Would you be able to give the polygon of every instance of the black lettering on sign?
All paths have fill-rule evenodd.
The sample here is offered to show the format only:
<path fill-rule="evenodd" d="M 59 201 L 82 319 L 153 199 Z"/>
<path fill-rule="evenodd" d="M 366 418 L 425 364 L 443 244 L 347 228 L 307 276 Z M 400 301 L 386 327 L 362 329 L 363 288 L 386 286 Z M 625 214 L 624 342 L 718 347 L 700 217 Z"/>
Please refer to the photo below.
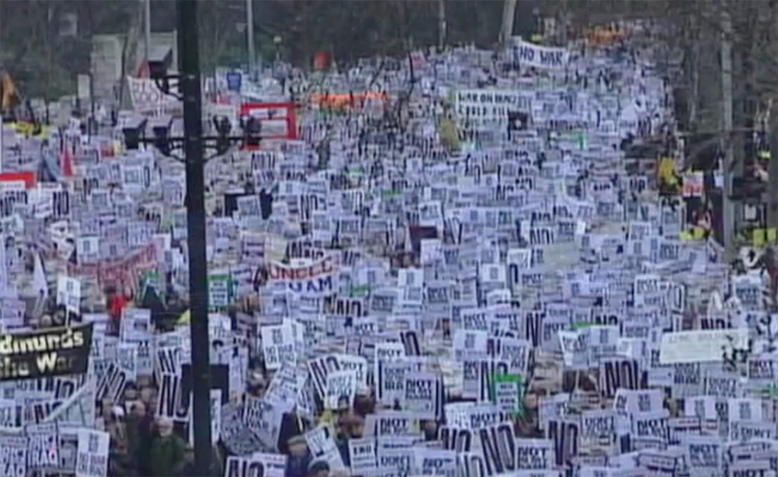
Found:
<path fill-rule="evenodd" d="M 188 408 L 184 408 L 181 404 L 181 396 L 182 392 L 181 385 L 181 378 L 174 374 L 160 374 L 160 388 L 157 407 L 157 416 L 164 417 L 178 421 L 186 421 L 188 417 Z"/>
<path fill-rule="evenodd" d="M 642 419 L 636 421 L 636 437 L 655 437 L 664 440 L 667 438 L 667 432 L 666 419 L 662 418 L 658 418 L 654 419 Z"/>
<path fill-rule="evenodd" d="M 494 397 L 492 393 L 493 388 L 492 383 L 494 374 L 508 374 L 508 361 L 500 361 L 490 360 L 488 361 L 480 361 L 480 386 L 479 397 L 480 401 L 493 401 Z"/>
<path fill-rule="evenodd" d="M 322 313 L 326 315 L 334 315 L 335 313 L 337 298 L 337 296 L 333 295 L 325 296 L 322 302 Z"/>
<path fill-rule="evenodd" d="M 171 347 L 166 347 L 164 348 L 157 349 L 156 371 L 160 374 L 180 374 L 178 363 L 179 363 L 178 355 L 180 352 L 177 348 Z"/>
<path fill-rule="evenodd" d="M 465 469 L 467 473 L 465 477 L 486 477 L 491 474 L 487 474 L 487 469 L 484 457 L 478 454 L 472 453 L 467 455 Z"/>
<path fill-rule="evenodd" d="M 689 444 L 688 448 L 689 456 L 689 463 L 690 467 L 718 467 L 718 460 L 719 446 L 714 444 Z"/>
<path fill-rule="evenodd" d="M 714 396 L 720 398 L 737 398 L 738 385 L 737 378 L 709 376 L 705 378 L 705 395 Z"/>
<path fill-rule="evenodd" d="M 56 217 L 59 218 L 68 217 L 70 214 L 70 198 L 69 191 L 65 190 L 53 192 L 52 198 L 53 204 L 53 211 Z"/>
<path fill-rule="evenodd" d="M 55 391 L 56 386 L 55 379 L 61 379 L 59 378 L 48 377 L 50 378 L 43 378 L 31 381 L 33 389 L 40 391 L 44 391 L 48 393 L 56 392 Z"/>
<path fill-rule="evenodd" d="M 56 401 L 50 401 L 38 403 L 33 404 L 32 410 L 33 420 L 34 424 L 39 424 L 44 422 L 62 403 L 62 401 L 58 400 Z"/>
<path fill-rule="evenodd" d="M 733 469 L 731 473 L 732 477 L 766 477 L 771 474 L 766 473 L 771 469 L 766 469 Z"/>
<path fill-rule="evenodd" d="M 118 366 L 115 363 L 111 362 L 105 372 L 98 384 L 96 395 L 96 400 L 99 402 L 107 398 L 114 402 L 118 402 L 123 395 L 127 381 L 125 372 Z"/>
<path fill-rule="evenodd" d="M 727 421 L 729 412 L 728 401 L 724 400 L 717 400 L 714 405 L 718 421 Z"/>
<path fill-rule="evenodd" d="M 538 311 L 530 311 L 525 314 L 525 339 L 532 343 L 532 347 L 535 348 L 540 346 L 540 333 L 543 317 L 543 313 Z"/>
<path fill-rule="evenodd" d="M 400 332 L 400 338 L 405 349 L 405 356 L 421 356 L 421 349 L 420 344 L 417 333 L 413 330 L 409 330 Z"/>
<path fill-rule="evenodd" d="M 702 379 L 700 368 L 700 363 L 678 363 L 674 365 L 675 370 L 674 379 L 674 384 L 699 385 Z"/>
<path fill-rule="evenodd" d="M 266 473 L 262 462 L 252 461 L 246 458 L 236 457 L 228 457 L 226 473 L 225 474 L 226 477 L 265 477 Z"/>
<path fill-rule="evenodd" d="M 254 461 L 249 464 L 249 474 L 245 477 L 265 477 L 265 469 L 263 463 Z"/>
<path fill-rule="evenodd" d="M 670 306 L 671 310 L 677 313 L 683 313 L 686 308 L 686 284 L 672 284 L 670 288 Z"/>
<path fill-rule="evenodd" d="M 70 397 L 75 393 L 76 389 L 76 381 L 72 379 L 58 378 L 56 382 L 55 399 L 66 399 Z"/>
<path fill-rule="evenodd" d="M 288 243 L 286 251 L 286 259 L 304 259 L 317 260 L 323 257 L 325 252 L 312 244 L 309 240 L 300 240 Z"/>
<path fill-rule="evenodd" d="M 751 358 L 748 363 L 748 379 L 774 379 L 775 374 L 773 367 L 773 362 L 769 359 Z"/>
<path fill-rule="evenodd" d="M 498 338 L 494 337 L 489 337 L 487 340 L 487 355 L 492 358 L 495 358 L 501 355 L 502 345 L 502 340 Z"/>
<path fill-rule="evenodd" d="M 428 304 L 447 304 L 449 301 L 448 294 L 449 288 L 445 286 L 443 287 L 436 287 L 428 286 L 426 290 L 426 296 Z"/>
<path fill-rule="evenodd" d="M 320 397 L 324 398 L 325 394 L 327 377 L 330 372 L 340 370 L 340 366 L 337 360 L 334 356 L 325 356 L 325 357 L 309 360 L 308 365 L 315 388 Z"/>
<path fill-rule="evenodd" d="M 381 418 L 378 422 L 378 430 L 377 434 L 380 436 L 387 436 L 400 434 L 401 435 L 407 433 L 410 427 L 410 419 L 401 417 L 399 418 Z"/>
<path fill-rule="evenodd" d="M 728 329 L 732 327 L 728 320 L 721 318 L 701 318 L 701 329 L 705 330 L 710 329 L 716 330 L 721 329 Z"/>
<path fill-rule="evenodd" d="M 516 464 L 517 470 L 537 470 L 546 469 L 550 464 L 547 449 L 548 448 L 518 445 L 516 451 Z"/>
<path fill-rule="evenodd" d="M 591 321 L 593 325 L 604 326 L 619 326 L 619 320 L 617 315 L 612 313 L 605 312 L 599 313 L 592 309 L 592 317 Z"/>
<path fill-rule="evenodd" d="M 577 422 L 567 421 L 551 420 L 548 426 L 549 438 L 553 440 L 555 449 L 556 463 L 558 467 L 566 466 L 570 459 L 577 456 L 578 450 L 579 425 Z"/>
<path fill-rule="evenodd" d="M 501 474 L 516 470 L 515 461 L 516 443 L 512 425 L 507 423 L 501 423 L 493 427 L 479 429 L 478 431 L 487 472 L 489 476 Z"/>
<path fill-rule="evenodd" d="M 509 289 L 514 289 L 520 282 L 520 269 L 518 264 L 513 263 L 509 264 L 508 278 L 509 282 Z"/>
<path fill-rule="evenodd" d="M 335 305 L 335 315 L 350 317 L 359 317 L 364 316 L 363 311 L 363 304 L 361 299 L 351 298 L 337 298 Z"/>
<path fill-rule="evenodd" d="M 639 368 L 637 360 L 628 359 L 630 360 L 618 360 L 604 361 L 603 366 L 604 376 L 602 390 L 604 398 L 611 398 L 615 397 L 616 391 L 620 388 L 633 390 L 640 389 L 639 372 Z"/>
<path fill-rule="evenodd" d="M 443 448 L 446 450 L 454 450 L 458 453 L 465 452 L 470 452 L 472 447 L 472 432 L 470 429 L 460 428 L 451 428 L 447 426 L 440 426 L 439 435 L 438 439 L 443 443 Z"/>

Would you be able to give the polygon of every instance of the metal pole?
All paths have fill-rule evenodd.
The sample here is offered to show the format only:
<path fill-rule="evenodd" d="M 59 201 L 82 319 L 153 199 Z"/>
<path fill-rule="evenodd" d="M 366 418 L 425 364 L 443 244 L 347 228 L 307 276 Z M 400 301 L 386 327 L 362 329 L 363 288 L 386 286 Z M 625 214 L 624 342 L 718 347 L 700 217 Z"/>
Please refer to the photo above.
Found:
<path fill-rule="evenodd" d="M 447 33 L 447 28 L 446 11 L 445 0 L 438 0 L 438 48 L 442 51 L 445 46 Z"/>
<path fill-rule="evenodd" d="M 769 227 L 778 227 L 778 98 L 772 98 L 769 116 L 769 134 L 770 162 L 768 166 L 769 181 L 768 188 L 768 223 Z M 778 20 L 778 1 L 773 5 L 773 21 Z M 775 58 L 778 58 L 778 39 L 773 39 L 773 46 Z"/>
<path fill-rule="evenodd" d="M 144 0 L 144 29 L 145 65 L 144 69 L 148 74 L 150 52 L 151 44 L 151 0 Z"/>
<path fill-rule="evenodd" d="M 561 28 L 559 37 L 561 42 L 561 46 L 565 48 L 567 47 L 568 39 L 568 20 L 569 14 L 568 7 L 568 3 L 566 0 L 562 0 L 562 5 L 560 15 L 560 21 L 561 25 L 558 27 Z M 629 3 L 626 4 L 629 5 Z"/>
<path fill-rule="evenodd" d="M 735 108 L 734 127 L 742 132 L 736 135 L 737 141 L 735 145 L 735 166 L 733 170 L 735 177 L 744 177 L 747 170 L 751 170 L 756 160 L 756 150 L 754 138 L 756 107 L 754 86 L 756 82 L 756 72 L 754 60 L 762 51 L 757 51 L 757 44 L 754 30 L 758 27 L 758 17 L 755 16 L 751 4 L 745 4 L 746 9 L 742 14 L 753 27 L 745 30 L 744 34 L 740 36 L 743 46 L 733 50 L 733 61 L 737 61 L 741 68 L 739 73 L 735 72 L 735 76 L 744 80 L 736 82 L 740 87 L 735 90 L 734 98 Z M 744 202 L 735 204 L 734 217 L 734 229 L 736 233 L 743 226 L 744 218 Z"/>
<path fill-rule="evenodd" d="M 195 477 L 211 477 L 212 455 L 210 401 L 210 375 L 208 315 L 208 291 L 207 274 L 203 148 L 202 135 L 202 105 L 198 41 L 197 0 L 177 0 L 178 30 L 178 49 L 180 78 L 179 88 L 183 98 L 184 128 L 184 143 L 186 164 L 187 225 L 188 241 L 190 309 L 191 315 L 190 325 L 192 354 L 192 381 L 195 467 Z"/>
<path fill-rule="evenodd" d="M 732 54 L 731 41 L 732 27 L 726 0 L 722 0 L 721 29 L 721 48 L 723 116 L 722 120 L 723 140 L 722 149 L 725 153 L 724 170 L 723 225 L 725 250 L 727 261 L 731 261 L 735 255 L 735 217 L 734 204 L 731 199 L 732 191 L 732 176 L 731 171 L 734 159 L 734 150 L 732 138 L 733 118 L 732 61 Z"/>
<path fill-rule="evenodd" d="M 95 113 L 96 109 L 94 98 L 94 78 L 91 70 L 88 74 L 89 82 L 89 94 L 90 108 L 91 120 L 89 124 L 89 133 L 90 141 L 92 136 L 97 134 L 98 130 L 98 124 Z"/>
<path fill-rule="evenodd" d="M 500 34 L 500 42 L 503 47 L 507 46 L 513 33 L 513 30 L 517 0 L 505 0 L 502 18 L 502 26 Z"/>
<path fill-rule="evenodd" d="M 256 57 L 254 41 L 254 23 L 253 4 L 253 0 L 246 0 L 247 20 L 247 49 L 248 55 L 249 73 L 254 75 L 254 71 L 256 62 Z"/>

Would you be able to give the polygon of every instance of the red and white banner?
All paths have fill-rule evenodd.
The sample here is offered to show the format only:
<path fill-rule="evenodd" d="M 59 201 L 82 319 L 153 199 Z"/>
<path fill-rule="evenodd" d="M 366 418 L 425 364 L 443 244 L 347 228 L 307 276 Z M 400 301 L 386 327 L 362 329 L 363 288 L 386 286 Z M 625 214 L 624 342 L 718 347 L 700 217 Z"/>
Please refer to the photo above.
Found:
<path fill-rule="evenodd" d="M 287 139 L 292 140 L 297 139 L 297 127 L 295 105 L 292 103 L 245 103 L 241 105 L 239 113 L 241 117 L 250 116 L 259 119 L 261 126 L 261 132 L 260 134 L 262 139 Z"/>
<path fill-rule="evenodd" d="M 82 278 L 96 278 L 100 286 L 115 285 L 120 289 L 127 287 L 135 288 L 137 284 L 137 278 L 142 272 L 153 270 L 156 266 L 156 246 L 154 242 L 150 243 L 126 256 L 118 259 L 105 259 L 93 264 L 76 264 L 68 263 L 68 276 Z"/>
<path fill-rule="evenodd" d="M 337 262 L 333 256 L 326 256 L 314 262 L 300 266 L 292 266 L 277 262 L 270 262 L 269 271 L 269 282 L 285 282 L 291 292 L 309 295 L 324 295 L 337 290 L 337 273 L 338 267 Z"/>
<path fill-rule="evenodd" d="M 684 172 L 682 177 L 683 179 L 682 193 L 683 197 L 702 197 L 704 190 L 704 176 L 703 172 Z"/>
<path fill-rule="evenodd" d="M 25 171 L 21 172 L 10 172 L 0 173 L 0 191 L 30 190 L 36 188 L 37 184 L 37 177 L 35 172 L 31 171 Z"/>

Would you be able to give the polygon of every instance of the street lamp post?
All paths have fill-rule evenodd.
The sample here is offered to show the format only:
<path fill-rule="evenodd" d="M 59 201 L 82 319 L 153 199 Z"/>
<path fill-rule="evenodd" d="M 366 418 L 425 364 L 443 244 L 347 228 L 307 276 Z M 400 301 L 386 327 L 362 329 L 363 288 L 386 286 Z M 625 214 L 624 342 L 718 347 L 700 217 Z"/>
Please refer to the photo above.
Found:
<path fill-rule="evenodd" d="M 197 0 L 177 0 L 179 76 L 179 91 L 183 98 L 185 167 L 186 177 L 188 250 L 189 266 L 189 297 L 191 317 L 190 321 L 192 373 L 192 403 L 195 465 L 194 469 L 195 477 L 212 477 L 212 455 L 210 393 L 211 386 L 209 350 L 207 260 L 206 255 L 206 219 L 204 185 L 204 156 L 202 136 L 202 106 L 198 40 Z"/>
<path fill-rule="evenodd" d="M 247 30 L 247 48 L 249 72 L 250 75 L 255 74 L 256 60 L 256 56 L 254 40 L 254 23 L 253 0 L 246 0 Z"/>
<path fill-rule="evenodd" d="M 259 147 L 262 126 L 257 118 L 241 118 L 242 136 L 229 136 L 232 126 L 227 118 L 215 118 L 213 122 L 218 136 L 203 137 L 202 116 L 201 76 L 199 61 L 196 0 L 177 0 L 177 38 L 179 73 L 168 75 L 165 60 L 151 59 L 148 65 L 150 77 L 164 94 L 175 96 L 183 102 L 183 137 L 168 137 L 169 125 L 154 129 L 154 138 L 145 138 L 146 119 L 123 129 L 126 149 L 137 149 L 140 144 L 153 145 L 161 154 L 185 161 L 188 254 L 189 264 L 189 293 L 192 377 L 192 398 L 194 450 L 195 458 L 194 477 L 214 477 L 212 452 L 210 396 L 211 384 L 209 350 L 207 258 L 206 253 L 206 223 L 204 173 L 206 147 L 216 149 L 216 155 L 225 154 L 233 144 L 238 143 L 250 147 Z M 182 159 L 177 157 L 171 151 L 183 148 L 185 155 Z M 171 81 L 177 86 L 177 94 L 171 87 Z"/>

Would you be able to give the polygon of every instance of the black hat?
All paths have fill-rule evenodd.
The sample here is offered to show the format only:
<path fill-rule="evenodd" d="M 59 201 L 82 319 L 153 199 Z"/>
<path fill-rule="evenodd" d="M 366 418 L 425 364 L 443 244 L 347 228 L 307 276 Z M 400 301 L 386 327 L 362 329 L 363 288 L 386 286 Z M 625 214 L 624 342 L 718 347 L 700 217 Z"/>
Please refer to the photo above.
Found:
<path fill-rule="evenodd" d="M 313 474 L 324 471 L 328 472 L 330 471 L 330 467 L 327 461 L 318 459 L 313 461 L 309 464 L 308 469 L 309 474 Z"/>

